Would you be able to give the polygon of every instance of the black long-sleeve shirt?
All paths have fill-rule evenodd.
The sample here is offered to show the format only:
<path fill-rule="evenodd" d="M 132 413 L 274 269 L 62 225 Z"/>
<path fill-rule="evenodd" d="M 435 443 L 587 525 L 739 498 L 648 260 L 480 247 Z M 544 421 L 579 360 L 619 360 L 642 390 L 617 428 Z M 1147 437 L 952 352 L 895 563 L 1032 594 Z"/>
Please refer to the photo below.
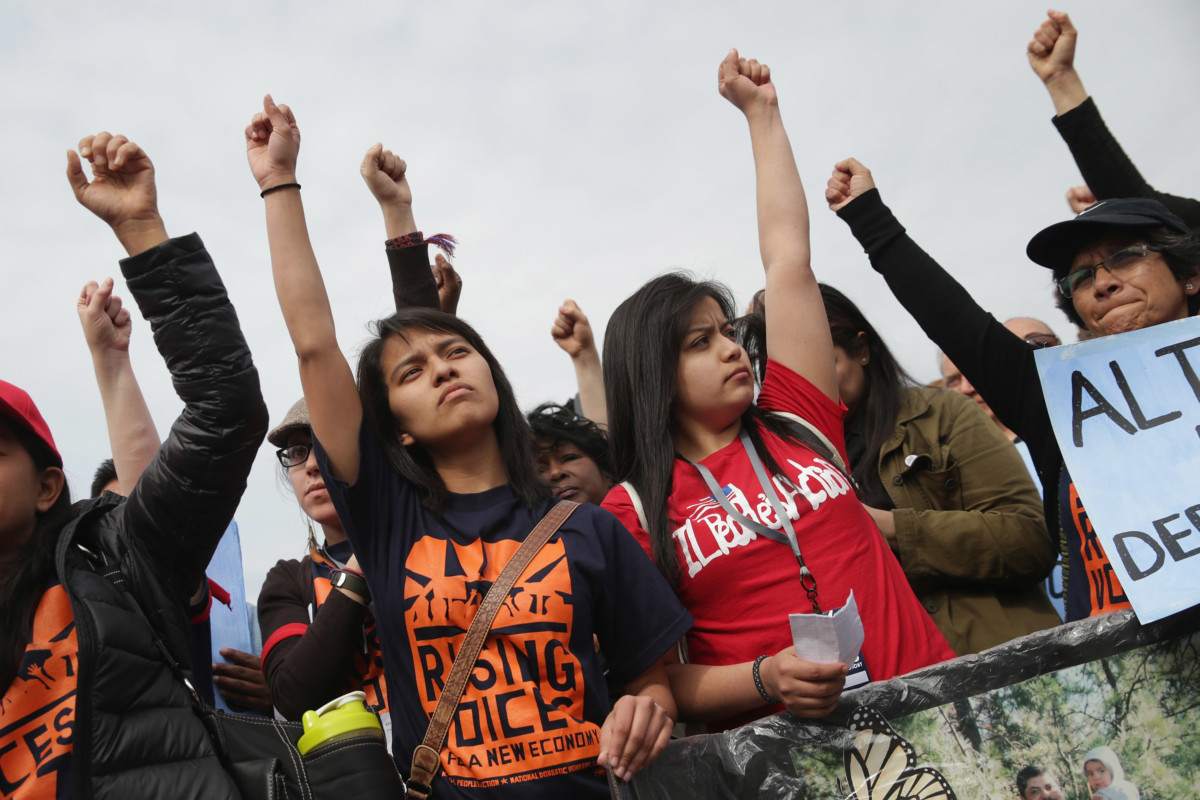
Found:
<path fill-rule="evenodd" d="M 1067 560 L 1064 569 L 1068 621 L 1129 606 L 1098 542 L 1067 473 L 1045 401 L 1033 349 L 977 304 L 972 295 L 907 235 L 905 229 L 881 200 L 878 190 L 870 190 L 838 211 L 868 255 L 873 268 L 885 278 L 892 292 L 928 336 L 965 375 L 1000 421 L 1027 443 L 1043 488 L 1043 506 L 1049 532 L 1056 537 Z"/>

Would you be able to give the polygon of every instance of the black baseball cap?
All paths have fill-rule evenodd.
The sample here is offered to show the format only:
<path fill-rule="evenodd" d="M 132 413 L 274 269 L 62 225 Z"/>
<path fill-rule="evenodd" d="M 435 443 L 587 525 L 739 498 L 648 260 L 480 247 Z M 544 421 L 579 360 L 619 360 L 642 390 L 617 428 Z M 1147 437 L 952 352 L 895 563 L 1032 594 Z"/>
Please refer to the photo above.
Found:
<path fill-rule="evenodd" d="M 1182 234 L 1189 234 L 1189 228 L 1181 219 L 1155 200 L 1144 198 L 1119 198 L 1100 201 L 1090 206 L 1072 219 L 1054 224 L 1037 233 L 1027 245 L 1027 256 L 1036 263 L 1053 270 L 1066 270 L 1075 256 L 1084 245 L 1111 229 L 1164 226 Z"/>

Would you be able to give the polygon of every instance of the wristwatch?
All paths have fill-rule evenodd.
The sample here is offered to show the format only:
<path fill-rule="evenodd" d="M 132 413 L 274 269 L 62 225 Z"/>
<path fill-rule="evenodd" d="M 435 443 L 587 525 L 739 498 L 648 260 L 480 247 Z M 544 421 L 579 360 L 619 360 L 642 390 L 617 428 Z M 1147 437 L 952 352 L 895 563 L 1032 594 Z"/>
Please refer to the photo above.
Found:
<path fill-rule="evenodd" d="M 352 592 L 360 596 L 368 603 L 371 601 L 371 595 L 366 581 L 362 576 L 352 572 L 341 570 L 337 570 L 332 573 L 331 581 L 332 587 L 341 588 L 347 591 Z"/>

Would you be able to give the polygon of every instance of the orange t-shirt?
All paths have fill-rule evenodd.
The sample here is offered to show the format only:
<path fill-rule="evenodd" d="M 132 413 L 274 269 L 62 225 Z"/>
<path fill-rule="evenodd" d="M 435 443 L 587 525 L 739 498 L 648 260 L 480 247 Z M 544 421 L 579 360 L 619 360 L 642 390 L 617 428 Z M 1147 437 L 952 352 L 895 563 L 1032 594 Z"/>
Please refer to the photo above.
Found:
<path fill-rule="evenodd" d="M 61 585 L 55 585 L 44 592 L 35 613 L 32 638 L 25 650 L 17 675 L 0 700 L 0 799 L 49 800 L 70 795 L 70 770 L 78 672 L 78 645 L 76 628 L 68 597 Z"/>

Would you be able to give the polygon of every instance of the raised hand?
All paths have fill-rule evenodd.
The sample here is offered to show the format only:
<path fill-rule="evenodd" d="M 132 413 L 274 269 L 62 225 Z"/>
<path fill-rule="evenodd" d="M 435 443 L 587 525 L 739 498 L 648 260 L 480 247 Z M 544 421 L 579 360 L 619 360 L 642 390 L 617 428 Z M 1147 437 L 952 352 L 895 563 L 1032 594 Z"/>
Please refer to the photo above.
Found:
<path fill-rule="evenodd" d="M 407 165 L 404 160 L 390 151 L 384 149 L 382 143 L 376 143 L 369 148 L 360 167 L 360 173 L 373 195 L 380 204 L 397 204 L 412 205 L 412 193 L 406 178 Z"/>
<path fill-rule="evenodd" d="M 1047 18 L 1035 32 L 1027 47 L 1027 55 L 1030 65 L 1038 76 L 1046 83 L 1059 76 L 1074 69 L 1073 62 L 1077 37 L 1077 32 L 1066 13 L 1050 10 Z"/>
<path fill-rule="evenodd" d="M 1078 214 L 1097 202 L 1097 199 L 1087 185 L 1080 185 L 1069 188 L 1066 193 L 1066 200 L 1073 213 Z"/>
<path fill-rule="evenodd" d="M 380 142 L 368 148 L 360 167 L 360 174 L 380 206 L 385 222 L 385 229 L 389 239 L 410 234 L 417 230 L 412 208 L 412 193 L 406 177 L 407 166 L 405 161 L 390 151 L 384 149 Z"/>
<path fill-rule="evenodd" d="M 720 65 L 718 71 L 718 92 L 744 113 L 750 114 L 755 108 L 777 106 L 777 96 L 774 85 L 770 81 L 770 68 L 752 59 L 739 58 L 737 49 L 731 49 Z"/>
<path fill-rule="evenodd" d="M 439 253 L 435 259 L 435 264 L 431 266 L 437 289 L 440 307 L 443 312 L 454 315 L 456 312 L 462 289 L 462 277 L 458 274 L 453 265 L 446 257 Z"/>
<path fill-rule="evenodd" d="M 91 281 L 85 284 L 78 299 L 77 310 L 89 349 L 94 356 L 107 352 L 128 353 L 132 324 L 131 316 L 128 310 L 122 307 L 122 300 L 113 294 L 114 281 L 107 277 L 101 284 Z"/>
<path fill-rule="evenodd" d="M 560 306 L 557 317 L 551 329 L 551 334 L 556 344 L 573 359 L 589 351 L 596 351 L 593 333 L 587 317 L 573 300 L 568 299 Z"/>
<path fill-rule="evenodd" d="M 80 139 L 78 153 L 72 149 L 67 151 L 67 176 L 77 200 L 86 208 L 110 226 L 132 256 L 167 239 L 166 232 L 157 208 L 157 197 L 153 165 L 143 149 L 123 136 L 102 132 Z M 91 163 L 93 178 L 89 181 L 84 171 L 81 158 Z"/>
<path fill-rule="evenodd" d="M 849 158 L 835 164 L 832 175 L 827 184 L 825 196 L 831 210 L 836 212 L 848 204 L 854 199 L 875 187 L 870 171 L 857 160 Z"/>
<path fill-rule="evenodd" d="M 789 712 L 805 718 L 819 718 L 827 715 L 835 708 L 843 690 L 847 666 L 841 663 L 821 664 L 800 659 L 796 654 L 794 647 L 790 645 L 777 654 L 765 660 L 761 667 L 760 674 L 768 694 L 783 703 Z"/>
<path fill-rule="evenodd" d="M 262 190 L 295 181 L 297 160 L 300 143 L 300 132 L 294 116 L 288 106 L 275 104 L 270 94 L 264 96 L 263 111 L 255 114 L 245 129 L 247 156 L 253 176 Z"/>
<path fill-rule="evenodd" d="M 1077 32 L 1066 13 L 1050 10 L 1047 18 L 1035 33 L 1027 48 L 1027 54 L 1030 65 L 1046 86 L 1059 116 L 1082 104 L 1087 98 L 1087 93 L 1073 64 L 1077 37 Z"/>

